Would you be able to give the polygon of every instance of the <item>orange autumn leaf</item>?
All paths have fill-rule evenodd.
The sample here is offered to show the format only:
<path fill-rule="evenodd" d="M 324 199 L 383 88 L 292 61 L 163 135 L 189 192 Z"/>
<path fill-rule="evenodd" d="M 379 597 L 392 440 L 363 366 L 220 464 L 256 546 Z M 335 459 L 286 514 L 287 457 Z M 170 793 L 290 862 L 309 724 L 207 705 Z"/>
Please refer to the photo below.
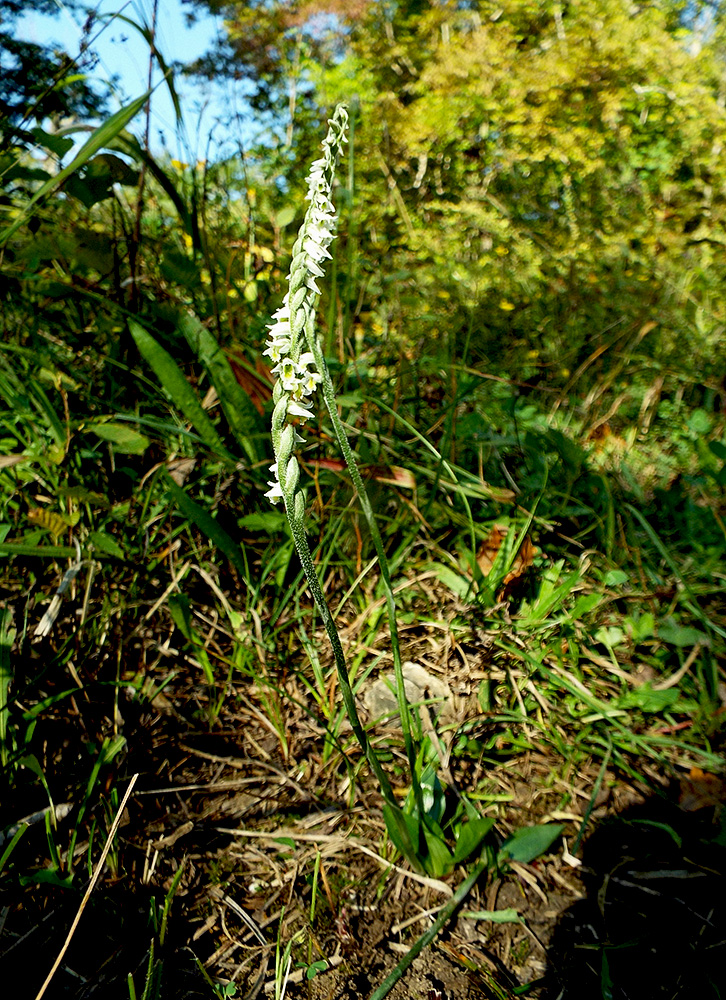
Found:
<path fill-rule="evenodd" d="M 538 551 L 527 534 L 522 541 L 514 558 L 510 569 L 502 581 L 503 588 L 500 594 L 500 599 L 509 593 L 531 565 Z M 481 545 L 477 555 L 477 563 L 483 575 L 488 576 L 494 565 L 495 561 L 509 530 L 507 525 L 495 525 Z"/>
<path fill-rule="evenodd" d="M 272 395 L 271 383 L 272 379 L 270 371 L 259 358 L 256 365 L 256 374 L 248 368 L 243 366 L 230 354 L 227 358 L 236 380 L 249 397 L 253 405 L 261 415 L 264 414 L 265 406 Z"/>
<path fill-rule="evenodd" d="M 707 773 L 697 767 L 692 767 L 688 775 L 680 779 L 679 807 L 686 812 L 694 812 L 706 807 L 718 805 L 726 801 L 726 782 L 719 776 Z"/>
<path fill-rule="evenodd" d="M 413 475 L 409 470 L 399 466 L 361 466 L 360 470 L 362 477 L 407 489 L 414 489 L 417 484 Z M 320 458 L 308 463 L 320 469 L 343 473 L 346 467 L 345 462 L 341 459 Z"/>

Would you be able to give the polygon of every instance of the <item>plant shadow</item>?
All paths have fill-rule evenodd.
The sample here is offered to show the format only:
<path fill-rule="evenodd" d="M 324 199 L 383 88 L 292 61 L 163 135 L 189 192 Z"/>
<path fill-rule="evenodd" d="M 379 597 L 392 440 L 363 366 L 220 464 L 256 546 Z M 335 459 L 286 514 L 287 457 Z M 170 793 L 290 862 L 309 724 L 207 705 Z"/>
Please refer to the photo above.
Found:
<path fill-rule="evenodd" d="M 724 782 L 705 774 L 702 781 L 681 781 L 679 802 L 674 795 L 658 796 L 603 822 L 585 843 L 581 873 L 587 896 L 571 906 L 561 917 L 548 950 L 549 976 L 543 1000 L 566 1000 L 600 996 L 612 1000 L 669 1000 L 697 997 L 708 1000 L 726 996 L 726 809 L 723 805 Z"/>

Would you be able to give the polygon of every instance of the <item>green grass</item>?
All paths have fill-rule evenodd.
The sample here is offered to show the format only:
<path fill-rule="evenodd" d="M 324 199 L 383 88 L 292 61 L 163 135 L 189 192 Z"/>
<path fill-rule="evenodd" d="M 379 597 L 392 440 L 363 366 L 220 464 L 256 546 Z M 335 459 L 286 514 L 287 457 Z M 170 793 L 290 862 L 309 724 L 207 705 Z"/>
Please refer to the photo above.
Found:
<path fill-rule="evenodd" d="M 87 949 L 104 960 L 86 970 L 92 982 L 135 921 L 144 931 L 117 963 L 129 998 L 157 998 L 190 980 L 208 996 L 233 996 L 231 974 L 250 981 L 250 968 L 225 964 L 218 924 L 194 939 L 218 905 L 206 892 L 231 845 L 216 830 L 237 823 L 261 834 L 328 816 L 385 862 L 402 862 L 383 829 L 380 797 L 341 705 L 338 675 L 283 516 L 263 499 L 269 463 L 270 378 L 258 366 L 266 319 L 283 292 L 287 259 L 278 244 L 282 222 L 258 219 L 254 244 L 270 267 L 256 275 L 227 251 L 239 221 L 231 207 L 210 209 L 205 246 L 188 248 L 170 220 L 165 197 L 195 230 L 169 164 L 154 163 L 139 249 L 153 293 L 133 305 L 100 267 L 35 259 L 21 229 L 8 257 L 8 307 L 0 356 L 0 581 L 4 606 L 0 616 L 0 887 L 16 942 L 57 905 L 66 924 L 110 839 L 107 866 L 95 891 L 111 929 Z M 457 722 L 438 720 L 434 698 L 412 710 L 414 767 L 435 825 L 423 868 L 438 884 L 455 870 L 462 886 L 507 866 L 503 847 L 526 831 L 555 825 L 507 811 L 516 794 L 502 776 L 534 756 L 549 764 L 541 789 L 566 813 L 574 805 L 572 774 L 586 774 L 586 814 L 567 828 L 575 854 L 589 834 L 597 794 L 608 781 L 672 779 L 694 768 L 719 774 L 723 770 L 726 534 L 724 425 L 707 387 L 687 373 L 665 373 L 658 399 L 649 394 L 653 361 L 633 354 L 631 397 L 608 417 L 629 364 L 607 381 L 562 386 L 544 370 L 534 390 L 535 363 L 512 379 L 474 365 L 454 332 L 417 343 L 364 328 L 352 357 L 336 323 L 350 330 L 368 293 L 351 271 L 326 293 L 330 323 L 322 332 L 342 423 L 363 476 L 390 569 L 404 659 L 421 661 L 447 678 L 461 700 Z M 311 559 L 340 631 L 354 694 L 392 667 L 391 632 L 376 545 L 336 448 L 333 421 L 323 414 L 311 425 L 301 458 Z M 288 969 L 313 969 L 333 951 L 331 929 L 359 872 L 343 870 L 331 890 L 321 847 L 302 855 L 293 840 L 242 858 L 224 877 L 245 892 L 251 878 L 267 900 L 258 961 L 281 996 Z M 41 213 L 39 247 L 59 225 L 67 242 L 90 220 L 119 239 L 121 203 L 79 206 L 66 197 L 56 222 Z M 400 805 L 410 792 L 412 764 L 399 729 L 382 724 L 367 731 Z M 179 836 L 166 825 L 171 793 L 200 827 Z M 109 835 L 129 778 L 140 772 L 137 794 L 116 836 Z M 38 987 L 63 942 L 45 930 L 37 952 L 47 958 Z M 233 819 L 219 819 L 214 787 L 239 798 Z M 487 574 L 476 560 L 480 548 L 507 528 Z M 401 308 L 389 286 L 381 284 L 375 316 Z M 211 796 L 191 807 L 176 788 L 198 784 Z M 525 570 L 518 573 L 518 553 L 528 539 L 538 548 Z M 35 631 L 56 594 L 57 616 L 44 636 Z M 283 911 L 283 874 L 297 873 Z M 420 821 L 422 810 L 412 795 L 406 815 Z M 384 896 L 386 879 L 376 867 L 376 893 Z"/>

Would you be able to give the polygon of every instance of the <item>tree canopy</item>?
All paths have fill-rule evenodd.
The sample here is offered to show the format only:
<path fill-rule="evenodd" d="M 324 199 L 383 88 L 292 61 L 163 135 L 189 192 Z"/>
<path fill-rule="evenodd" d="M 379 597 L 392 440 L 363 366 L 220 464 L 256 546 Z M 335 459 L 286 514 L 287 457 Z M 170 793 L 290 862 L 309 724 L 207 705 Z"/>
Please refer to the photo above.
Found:
<path fill-rule="evenodd" d="M 22 122 L 34 121 L 40 123 L 48 118 L 58 120 L 75 115 L 83 119 L 96 116 L 104 107 L 104 100 L 87 82 L 82 65 L 89 57 L 83 53 L 70 55 L 54 44 L 43 45 L 17 38 L 16 23 L 21 13 L 54 14 L 59 9 L 53 0 L 0 0 L 0 135 L 0 140 L 7 142 L 8 133 Z M 74 1 L 64 5 L 71 10 L 77 10 L 80 5 Z M 90 31 L 90 18 L 85 28 Z"/>
<path fill-rule="evenodd" d="M 412 319 L 427 336 L 440 322 L 477 327 L 476 348 L 482 354 L 493 340 L 514 344 L 526 337 L 532 358 L 567 377 L 615 326 L 636 342 L 645 336 L 651 354 L 663 358 L 681 350 L 689 323 L 687 354 L 712 363 L 725 316 L 714 292 L 723 282 L 724 179 L 721 164 L 726 129 L 720 5 L 669 3 L 638 5 L 622 0 L 578 0 L 565 4 L 510 0 L 500 3 L 411 0 L 387 4 L 361 2 L 210 3 L 225 14 L 236 71 L 256 80 L 258 107 L 275 108 L 301 158 L 308 157 L 306 121 L 322 117 L 337 100 L 353 101 L 357 109 L 354 155 L 357 243 L 354 267 L 372 292 L 377 260 L 400 275 L 399 297 L 409 303 L 396 320 L 411 333 Z M 286 180 L 294 186 L 301 162 L 292 158 Z"/>

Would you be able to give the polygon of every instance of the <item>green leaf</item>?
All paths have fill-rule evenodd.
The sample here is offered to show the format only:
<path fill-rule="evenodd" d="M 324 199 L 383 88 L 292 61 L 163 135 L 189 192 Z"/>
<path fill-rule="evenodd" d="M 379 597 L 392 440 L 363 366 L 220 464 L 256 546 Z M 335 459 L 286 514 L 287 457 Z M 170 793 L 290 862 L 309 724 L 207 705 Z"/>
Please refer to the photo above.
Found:
<path fill-rule="evenodd" d="M 134 321 L 129 321 L 129 328 L 140 352 L 155 374 L 176 407 L 192 425 L 204 443 L 213 451 L 231 461 L 235 461 L 223 444 L 214 426 L 182 372 L 170 354 L 142 327 Z"/>
<path fill-rule="evenodd" d="M 319 973 L 327 971 L 328 967 L 328 964 L 326 960 L 319 960 L 312 963 L 306 970 L 306 979 L 311 980 Z"/>
<path fill-rule="evenodd" d="M 73 140 L 69 137 L 65 137 L 46 132 L 41 127 L 34 127 L 28 131 L 37 144 L 57 156 L 62 158 L 73 146 Z"/>
<path fill-rule="evenodd" d="M 58 558 L 76 557 L 76 549 L 70 546 L 39 545 L 27 544 L 19 542 L 4 542 L 0 544 L 0 556 L 28 556 L 59 559 Z"/>
<path fill-rule="evenodd" d="M 626 693 L 618 702 L 619 706 L 625 709 L 630 708 L 638 708 L 645 712 L 660 712 L 674 705 L 680 697 L 680 691 L 676 688 L 664 690 L 654 690 L 649 682 Z"/>
<path fill-rule="evenodd" d="M 190 346 L 207 370 L 218 395 L 224 413 L 233 435 L 252 463 L 258 462 L 259 456 L 252 436 L 260 432 L 259 414 L 235 377 L 232 368 L 213 334 L 194 316 L 186 315 L 179 321 L 179 328 Z"/>
<path fill-rule="evenodd" d="M 124 551 L 114 538 L 104 532 L 92 532 L 89 536 L 89 541 L 98 552 L 117 558 L 122 559 L 126 557 Z"/>
<path fill-rule="evenodd" d="M 522 828 L 518 830 L 503 843 L 498 855 L 498 863 L 503 864 L 510 860 L 526 863 L 530 862 L 539 855 L 546 851 L 562 832 L 564 828 L 564 824 L 545 824 L 537 826 Z"/>
<path fill-rule="evenodd" d="M 523 921 L 516 909 L 512 908 L 492 911 L 483 910 L 477 911 L 465 911 L 460 914 L 463 917 L 476 920 L 485 920 L 494 923 L 515 923 L 522 924 Z"/>
<path fill-rule="evenodd" d="M 399 807 L 395 807 L 389 803 L 384 803 L 383 808 L 383 815 L 386 828 L 391 841 L 400 854 L 405 858 L 419 871 L 424 867 L 419 856 L 418 846 L 419 842 L 419 823 L 417 818 L 409 814 L 404 813 Z"/>
<path fill-rule="evenodd" d="M 112 444 L 116 452 L 123 454 L 142 455 L 150 445 L 150 439 L 126 424 L 111 422 L 88 425 L 86 429 L 101 439 Z"/>
<path fill-rule="evenodd" d="M 461 574 L 442 564 L 434 562 L 430 564 L 430 568 L 434 570 L 439 581 L 453 594 L 461 599 L 465 599 L 471 592 L 472 585 L 471 580 Z"/>
<path fill-rule="evenodd" d="M 28 875 L 23 875 L 19 876 L 19 881 L 21 885 L 26 886 L 36 884 L 48 884 L 67 889 L 71 888 L 73 881 L 73 874 L 71 873 L 63 878 L 59 877 L 56 871 L 51 869 L 40 869 Z"/>
<path fill-rule="evenodd" d="M 602 599 L 602 595 L 594 593 L 579 596 L 576 600 L 568 617 L 572 621 L 576 621 L 582 618 L 596 607 Z"/>
<path fill-rule="evenodd" d="M 624 630 L 616 626 L 607 627 L 603 626 L 598 629 L 594 634 L 594 639 L 598 642 L 606 646 L 608 649 L 616 647 L 622 643 L 625 637 Z"/>
<path fill-rule="evenodd" d="M 677 647 L 689 647 L 698 644 L 709 645 L 709 637 L 703 632 L 695 628 L 688 626 L 681 626 L 671 619 L 658 627 L 657 635 L 660 640 L 668 643 Z"/>
<path fill-rule="evenodd" d="M 455 864 L 462 862 L 480 848 L 495 822 L 494 818 L 484 818 L 480 817 L 469 821 L 460 827 L 453 858 Z"/>
<path fill-rule="evenodd" d="M 294 219 L 296 214 L 296 210 L 294 206 L 289 205 L 282 208 L 276 215 L 275 221 L 278 228 L 282 229 L 288 226 Z"/>
<path fill-rule="evenodd" d="M 28 823 L 21 823 L 15 832 L 10 842 L 5 849 L 0 857 L 0 874 L 2 873 L 15 847 L 20 839 L 29 828 Z"/>
<path fill-rule="evenodd" d="M 239 519 L 238 524 L 242 527 L 246 528 L 252 531 L 266 532 L 270 534 L 276 533 L 283 529 L 287 522 L 286 515 L 280 512 L 270 511 L 271 512 L 253 513 L 245 516 Z"/>
<path fill-rule="evenodd" d="M 454 866 L 453 856 L 446 844 L 443 835 L 434 831 L 424 822 L 421 826 L 427 850 L 427 854 L 422 859 L 425 871 L 431 876 L 437 878 L 450 872 Z"/>
<path fill-rule="evenodd" d="M 247 569 L 240 545 L 234 542 L 228 534 L 206 510 L 192 500 L 183 489 L 176 484 L 165 470 L 164 476 L 170 495 L 184 516 L 191 520 L 229 560 L 239 572 L 243 579 L 247 580 Z"/>
<path fill-rule="evenodd" d="M 0 246 L 4 244 L 25 222 L 33 214 L 33 210 L 44 197 L 62 185 L 65 181 L 85 164 L 100 150 L 108 145 L 128 124 L 143 107 L 150 95 L 149 91 L 119 110 L 95 130 L 68 166 L 63 169 L 39 188 L 12 224 L 0 233 Z"/>

